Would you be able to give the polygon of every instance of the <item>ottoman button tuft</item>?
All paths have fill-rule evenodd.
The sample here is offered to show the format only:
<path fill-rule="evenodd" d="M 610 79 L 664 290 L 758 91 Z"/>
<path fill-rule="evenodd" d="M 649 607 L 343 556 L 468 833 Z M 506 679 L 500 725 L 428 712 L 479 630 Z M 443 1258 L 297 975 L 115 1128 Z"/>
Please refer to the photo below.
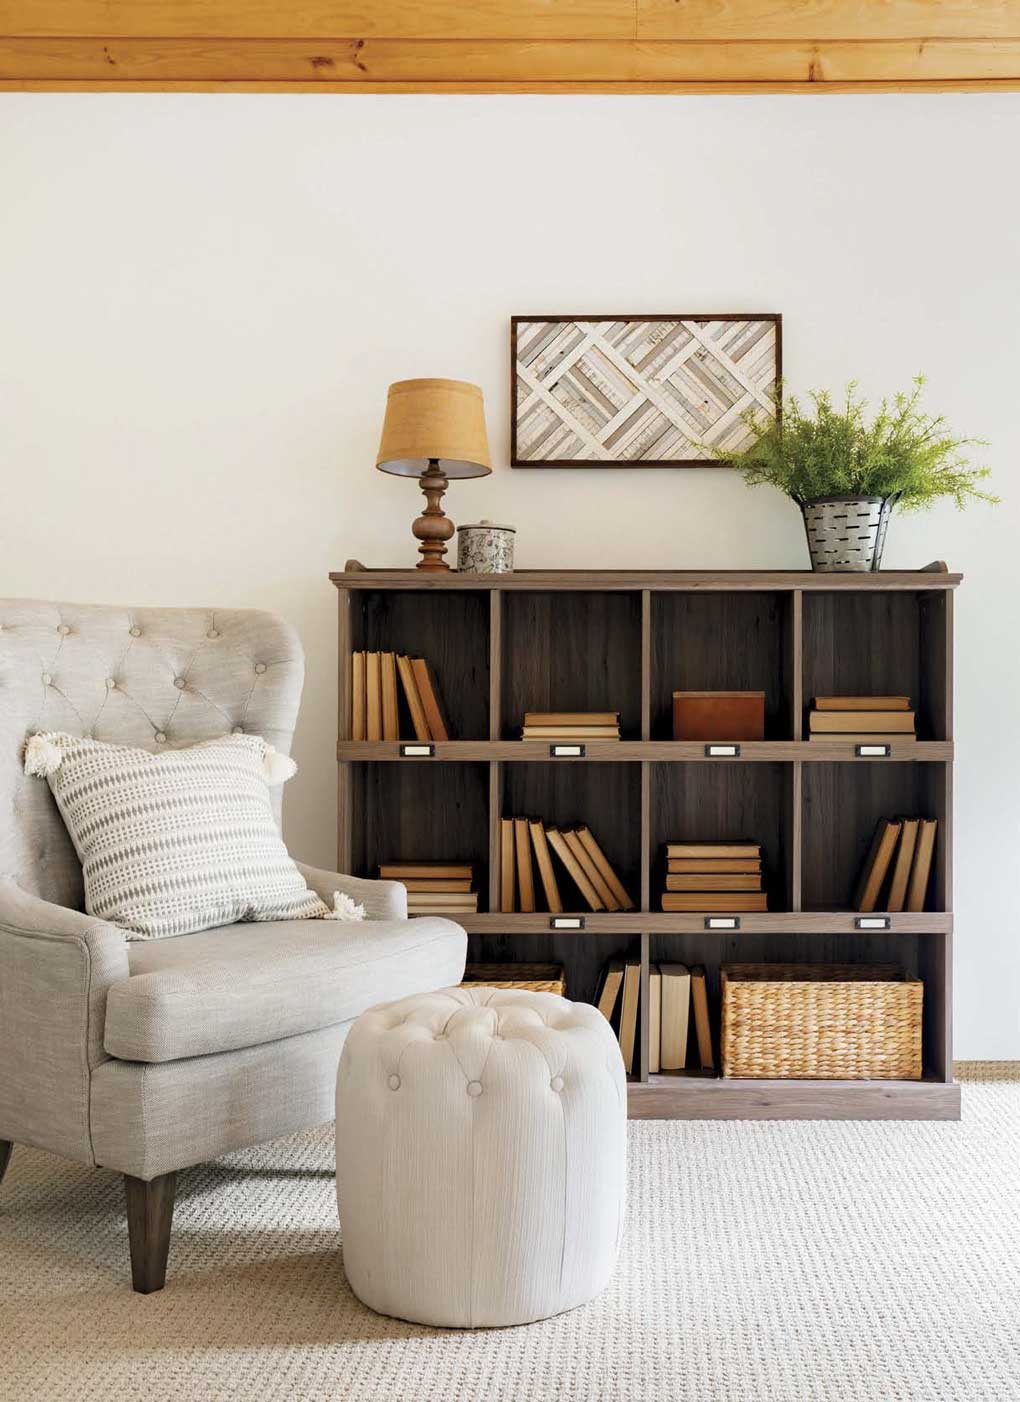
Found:
<path fill-rule="evenodd" d="M 550 1081 L 551 1089 L 555 1092 L 559 1092 L 563 1090 L 564 1086 L 564 1081 L 561 1076 L 557 1075 Z"/>
<path fill-rule="evenodd" d="M 469 1096 L 474 1097 L 479 1097 L 482 1093 L 482 1084 L 478 1081 L 472 1081 L 467 1084 L 466 1090 Z"/>
<path fill-rule="evenodd" d="M 401 1080 L 400 1076 L 396 1074 L 391 1074 L 388 1079 L 388 1085 L 391 1090 L 395 1091 L 399 1089 L 401 1085 Z"/>

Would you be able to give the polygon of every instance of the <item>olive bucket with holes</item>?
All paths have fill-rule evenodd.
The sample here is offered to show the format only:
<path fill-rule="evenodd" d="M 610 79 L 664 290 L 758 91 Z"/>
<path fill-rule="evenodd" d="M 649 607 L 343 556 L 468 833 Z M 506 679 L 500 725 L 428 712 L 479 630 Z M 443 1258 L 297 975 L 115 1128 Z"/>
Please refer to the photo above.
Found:
<path fill-rule="evenodd" d="M 803 516 L 812 568 L 816 571 L 839 572 L 872 572 L 880 569 L 888 523 L 895 501 L 892 497 L 837 496 L 799 502 Z"/>

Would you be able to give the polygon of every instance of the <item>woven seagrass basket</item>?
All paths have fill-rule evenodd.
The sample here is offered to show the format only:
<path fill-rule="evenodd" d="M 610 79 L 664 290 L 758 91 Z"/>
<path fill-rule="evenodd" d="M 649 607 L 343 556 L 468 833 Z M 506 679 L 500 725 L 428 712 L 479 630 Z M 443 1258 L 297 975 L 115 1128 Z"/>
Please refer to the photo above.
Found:
<path fill-rule="evenodd" d="M 565 973 L 563 965 L 510 962 L 470 964 L 466 966 L 463 986 L 483 984 L 490 987 L 519 989 L 549 992 L 564 996 L 566 991 Z"/>
<path fill-rule="evenodd" d="M 920 1079 L 922 1074 L 922 1019 L 923 983 L 908 978 L 894 965 L 725 964 L 721 970 L 721 1057 L 723 1077 L 782 1079 Z"/>

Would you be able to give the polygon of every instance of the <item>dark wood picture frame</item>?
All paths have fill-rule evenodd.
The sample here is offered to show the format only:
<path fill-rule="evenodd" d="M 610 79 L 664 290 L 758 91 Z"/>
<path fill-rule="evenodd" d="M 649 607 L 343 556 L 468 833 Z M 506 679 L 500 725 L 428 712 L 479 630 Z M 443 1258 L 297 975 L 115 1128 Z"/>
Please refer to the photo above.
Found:
<path fill-rule="evenodd" d="M 702 324 L 718 321 L 751 322 L 770 322 L 775 327 L 775 386 L 780 386 L 782 379 L 782 315 L 778 313 L 685 313 L 651 314 L 629 314 L 523 315 L 510 318 L 510 464 L 512 468 L 539 469 L 566 468 L 660 468 L 727 467 L 725 460 L 694 458 L 661 460 L 651 459 L 521 459 L 518 453 L 517 366 L 518 328 L 521 324 L 538 322 L 561 323 L 604 321 L 657 322 L 684 321 Z"/>

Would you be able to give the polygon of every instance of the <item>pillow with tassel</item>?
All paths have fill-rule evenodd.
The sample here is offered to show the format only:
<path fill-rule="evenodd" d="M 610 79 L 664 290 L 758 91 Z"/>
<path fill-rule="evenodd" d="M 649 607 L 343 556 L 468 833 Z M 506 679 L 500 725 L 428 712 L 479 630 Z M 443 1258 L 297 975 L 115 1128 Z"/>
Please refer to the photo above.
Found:
<path fill-rule="evenodd" d="M 153 752 L 50 731 L 30 737 L 25 748 L 25 773 L 47 779 L 82 865 L 87 913 L 122 926 L 131 938 L 155 940 L 238 922 L 344 917 L 329 911 L 318 895 L 310 891 L 283 843 L 272 809 L 269 786 L 283 782 L 297 772 L 295 763 L 255 735 L 228 735 L 179 750 Z"/>

